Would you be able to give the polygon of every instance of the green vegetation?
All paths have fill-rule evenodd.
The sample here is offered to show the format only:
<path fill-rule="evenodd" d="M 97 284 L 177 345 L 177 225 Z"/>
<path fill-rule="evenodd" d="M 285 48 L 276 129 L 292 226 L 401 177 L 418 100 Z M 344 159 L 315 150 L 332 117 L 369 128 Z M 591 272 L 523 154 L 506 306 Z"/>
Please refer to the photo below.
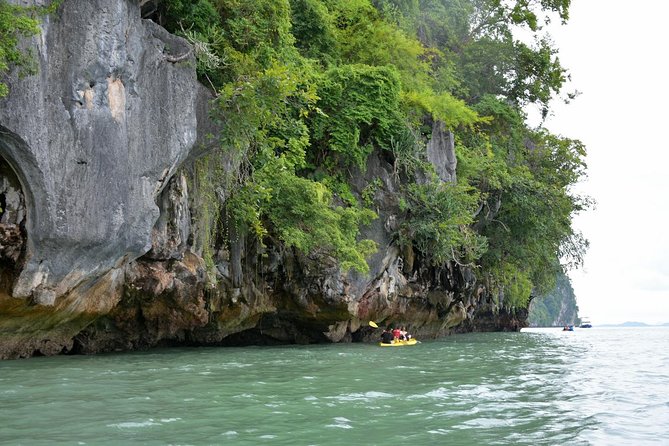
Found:
<path fill-rule="evenodd" d="M 400 213 L 395 242 L 416 252 L 431 266 L 452 262 L 474 266 L 506 308 L 526 307 L 532 293 L 544 293 L 554 287 L 556 274 L 569 265 L 579 265 L 587 242 L 571 227 L 571 216 L 588 207 L 589 201 L 572 193 L 571 188 L 585 173 L 583 144 L 528 125 L 524 108 L 533 103 L 546 117 L 551 100 L 559 98 L 567 76 L 549 39 L 542 34 L 542 25 L 552 18 L 567 21 L 570 0 L 286 0 L 162 0 L 158 16 L 167 28 L 188 38 L 196 47 L 198 75 L 218 93 L 214 115 L 224 123 L 220 150 L 236 155 L 241 167 L 237 174 L 210 178 L 231 190 L 222 212 L 232 227 L 229 237 L 257 241 L 259 247 L 270 241 L 307 254 L 318 253 L 336 258 L 343 269 L 369 270 L 364 259 L 376 248 L 372 240 L 359 240 L 360 227 L 375 218 L 375 195 L 384 184 L 376 177 L 360 185 L 370 155 L 377 154 L 393 164 Z M 440 121 L 456 135 L 458 184 L 440 182 L 426 158 L 425 146 L 432 134 L 432 124 Z M 513 28 L 524 28 L 534 41 L 521 43 L 513 34 Z"/>
<path fill-rule="evenodd" d="M 368 155 L 373 151 L 374 147 L 388 147 L 392 137 L 397 135 L 397 131 L 403 127 L 402 116 L 398 113 L 400 100 L 400 83 L 396 70 L 391 67 L 375 67 L 359 64 L 354 65 L 345 65 L 326 71 L 318 86 L 319 106 L 321 113 L 315 115 L 311 121 L 312 139 L 312 152 L 318 155 L 319 161 L 330 164 L 331 169 L 353 165 L 364 169 Z"/>
<path fill-rule="evenodd" d="M 38 21 L 30 16 L 31 9 L 10 5 L 4 0 L 0 0 L 0 80 L 14 65 L 23 68 L 25 72 L 29 73 L 34 71 L 32 56 L 18 47 L 19 38 L 33 35 L 39 33 Z M 5 82 L 0 81 L 0 99 L 9 93 L 9 88 Z"/>
<path fill-rule="evenodd" d="M 449 261 L 462 261 L 472 264 L 486 251 L 487 241 L 472 230 L 471 225 L 479 196 L 473 188 L 448 183 L 444 185 L 435 181 L 425 184 L 410 184 L 406 190 L 406 199 L 402 204 L 408 216 L 402 226 L 399 240 L 401 244 L 413 244 L 426 258 L 431 264 L 437 266 Z"/>
<path fill-rule="evenodd" d="M 564 274 L 558 274 L 555 286 L 550 292 L 533 298 L 529 308 L 529 314 L 528 321 L 531 326 L 547 327 L 550 326 L 562 326 L 576 324 L 580 324 L 580 319 L 578 315 L 578 309 L 574 292 L 569 277 Z"/>
<path fill-rule="evenodd" d="M 9 86 L 1 80 L 12 68 L 17 67 L 20 75 L 35 74 L 35 62 L 30 51 L 22 49 L 19 44 L 20 39 L 39 34 L 39 17 L 55 12 L 62 0 L 53 0 L 46 6 L 36 7 L 26 7 L 11 5 L 5 0 L 0 0 L 0 98 L 5 97 L 9 92 Z"/>

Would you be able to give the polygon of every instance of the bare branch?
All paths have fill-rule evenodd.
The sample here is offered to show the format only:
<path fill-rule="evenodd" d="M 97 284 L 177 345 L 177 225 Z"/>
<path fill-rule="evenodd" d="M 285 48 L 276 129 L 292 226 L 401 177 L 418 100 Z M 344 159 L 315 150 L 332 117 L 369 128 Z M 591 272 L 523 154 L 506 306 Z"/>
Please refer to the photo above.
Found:
<path fill-rule="evenodd" d="M 173 63 L 177 63 L 182 61 L 190 57 L 192 53 L 192 47 L 191 49 L 185 53 L 181 55 L 177 56 L 173 56 L 168 54 L 164 58 L 169 62 Z"/>

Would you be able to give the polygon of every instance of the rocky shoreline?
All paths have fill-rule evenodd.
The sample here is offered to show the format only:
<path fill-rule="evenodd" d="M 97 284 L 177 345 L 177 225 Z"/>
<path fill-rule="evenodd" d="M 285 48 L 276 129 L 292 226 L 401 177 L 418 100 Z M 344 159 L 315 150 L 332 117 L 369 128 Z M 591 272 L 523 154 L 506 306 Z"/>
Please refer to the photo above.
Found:
<path fill-rule="evenodd" d="M 366 325 L 370 319 L 380 323 L 403 322 L 417 337 L 430 338 L 466 331 L 518 330 L 526 325 L 526 311 L 504 309 L 471 268 L 449 263 L 438 268 L 426 265 L 413 250 L 400 252 L 392 237 L 399 218 L 395 169 L 380 153 L 373 153 L 362 178 L 380 178 L 382 183 L 372 198 L 380 216 L 362 234 L 378 243 L 378 251 L 369 260 L 370 274 L 342 273 L 335 260 L 317 253 L 307 256 L 271 243 L 261 247 L 248 239 L 229 246 L 208 238 L 212 216 L 203 212 L 204 200 L 198 177 L 203 165 L 236 169 L 235 159 L 208 159 L 212 127 L 207 108 L 212 94 L 197 82 L 190 44 L 148 20 L 142 20 L 138 3 L 127 0 L 66 0 L 56 14 L 43 20 L 41 34 L 30 42 L 38 61 L 38 75 L 10 79 L 11 94 L 0 101 L 0 358 L 142 349 L 164 345 L 223 345 L 370 341 L 378 336 Z M 453 136 L 436 121 L 428 154 L 444 181 L 455 180 Z M 226 191 L 217 190 L 216 197 L 225 201 Z"/>

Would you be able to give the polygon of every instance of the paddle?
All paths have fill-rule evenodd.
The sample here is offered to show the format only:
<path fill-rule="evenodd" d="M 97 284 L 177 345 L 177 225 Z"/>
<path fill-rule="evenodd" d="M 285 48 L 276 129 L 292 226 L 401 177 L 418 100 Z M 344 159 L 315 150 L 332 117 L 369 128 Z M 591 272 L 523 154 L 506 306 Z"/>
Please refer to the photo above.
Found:
<path fill-rule="evenodd" d="M 374 328 L 378 328 L 378 325 L 373 321 L 369 321 L 369 326 L 370 326 Z"/>

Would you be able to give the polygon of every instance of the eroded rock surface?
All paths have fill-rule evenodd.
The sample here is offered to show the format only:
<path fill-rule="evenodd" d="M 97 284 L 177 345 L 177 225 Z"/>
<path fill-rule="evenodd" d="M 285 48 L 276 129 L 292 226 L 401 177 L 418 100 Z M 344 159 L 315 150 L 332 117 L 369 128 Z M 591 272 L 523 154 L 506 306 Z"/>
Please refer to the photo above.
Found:
<path fill-rule="evenodd" d="M 38 75 L 10 79 L 10 96 L 0 101 L 0 155 L 13 167 L 24 188 L 27 208 L 25 264 L 11 291 L 13 296 L 50 304 L 76 287 L 107 273 L 146 253 L 151 247 L 152 230 L 159 217 L 158 198 L 166 183 L 187 156 L 196 139 L 195 101 L 198 87 L 188 44 L 151 22 L 141 20 L 137 2 L 110 0 L 65 0 L 56 14 L 43 21 L 41 34 L 31 42 L 38 64 Z M 187 55 L 183 62 L 172 63 L 173 57 Z"/>
<path fill-rule="evenodd" d="M 368 259 L 370 274 L 343 273 L 333 258 L 317 254 L 305 255 L 267 240 L 265 245 L 230 235 L 222 209 L 230 191 L 220 188 L 204 191 L 209 178 L 238 169 L 238 160 L 221 152 L 212 155 L 208 135 L 216 133 L 216 124 L 208 119 L 209 92 L 197 83 L 190 46 L 154 23 L 140 19 L 140 3 L 149 9 L 152 3 L 123 0 L 64 0 L 57 14 L 44 21 L 41 35 L 31 42 L 38 60 L 38 76 L 10 79 L 11 95 L 0 101 L 0 281 L 0 359 L 72 352 L 85 353 L 145 348 L 161 345 L 229 345 L 361 341 L 379 337 L 367 322 L 406 325 L 416 337 L 427 338 L 460 331 L 519 329 L 524 317 L 504 313 L 470 269 L 451 264 L 429 267 L 413 249 L 397 247 L 396 234 L 404 217 L 399 205 L 400 174 L 387 156 L 374 151 L 365 170 L 354 175 L 352 189 L 358 195 L 371 181 L 379 185 L 372 200 L 379 216 L 361 235 L 377 242 L 379 250 Z M 437 121 L 426 153 L 442 181 L 455 181 L 454 136 Z"/>
<path fill-rule="evenodd" d="M 124 289 L 126 265 L 151 249 L 153 231 L 160 214 L 159 202 L 166 184 L 189 154 L 197 138 L 196 102 L 201 86 L 197 83 L 190 45 L 152 22 L 141 19 L 138 2 L 126 0 L 64 0 L 56 14 L 43 18 L 41 33 L 26 44 L 31 47 L 37 63 L 37 75 L 20 77 L 15 72 L 8 81 L 10 95 L 0 100 L 0 150 L 3 211 L 0 271 L 0 330 L 3 340 L 0 355 L 10 357 L 57 353 L 72 348 L 72 337 L 100 315 L 108 312 L 120 302 Z M 15 184 L 8 188 L 8 177 L 16 177 Z M 10 3 L 26 5 L 26 1 L 10 0 Z"/>

